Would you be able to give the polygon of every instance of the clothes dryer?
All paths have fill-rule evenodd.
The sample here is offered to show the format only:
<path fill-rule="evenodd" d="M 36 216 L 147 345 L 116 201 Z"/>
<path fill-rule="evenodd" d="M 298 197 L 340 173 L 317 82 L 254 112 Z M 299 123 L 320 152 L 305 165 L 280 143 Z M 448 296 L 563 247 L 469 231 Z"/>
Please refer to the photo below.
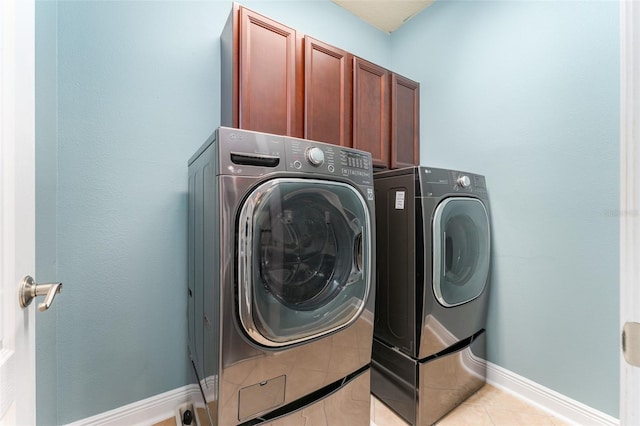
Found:
<path fill-rule="evenodd" d="M 266 424 L 279 425 L 303 417 L 315 424 L 348 425 L 369 425 L 370 362 L 373 331 L 374 283 L 372 268 L 374 261 L 374 198 L 371 156 L 365 152 L 307 140 L 220 127 L 189 161 L 188 295 L 189 351 L 208 409 L 207 417 L 214 426 Z"/>
<path fill-rule="evenodd" d="M 414 167 L 377 173 L 374 177 L 376 195 L 378 280 L 373 355 L 372 392 L 412 425 L 431 425 L 482 386 L 485 381 L 485 334 L 490 263 L 490 228 L 488 196 L 484 177 L 476 174 L 428 167 Z"/>

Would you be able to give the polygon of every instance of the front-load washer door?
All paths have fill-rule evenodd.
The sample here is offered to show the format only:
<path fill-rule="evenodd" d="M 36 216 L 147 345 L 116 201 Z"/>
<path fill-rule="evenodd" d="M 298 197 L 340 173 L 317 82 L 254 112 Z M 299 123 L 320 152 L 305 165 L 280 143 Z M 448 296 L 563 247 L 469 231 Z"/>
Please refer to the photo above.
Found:
<path fill-rule="evenodd" d="M 330 333 L 355 321 L 364 308 L 371 284 L 371 256 L 372 240 L 370 216 L 365 200 L 355 188 L 344 183 L 309 179 L 279 178 L 265 182 L 252 191 L 242 206 L 239 216 L 237 265 L 238 269 L 238 302 L 240 322 L 249 338 L 264 346 L 279 347 L 300 342 Z"/>
<path fill-rule="evenodd" d="M 447 308 L 471 301 L 480 295 L 483 291 L 488 279 L 490 258 L 490 234 L 488 213 L 483 203 L 478 199 L 466 197 L 455 197 L 446 199 L 439 204 L 434 214 L 433 227 L 433 289 L 438 302 Z"/>

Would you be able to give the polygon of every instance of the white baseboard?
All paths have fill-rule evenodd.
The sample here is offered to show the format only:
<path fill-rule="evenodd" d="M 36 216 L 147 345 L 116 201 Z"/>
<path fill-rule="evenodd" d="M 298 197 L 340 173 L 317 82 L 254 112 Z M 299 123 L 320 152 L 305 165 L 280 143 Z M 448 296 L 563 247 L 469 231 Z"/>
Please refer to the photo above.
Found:
<path fill-rule="evenodd" d="M 521 399 L 534 406 L 568 423 L 584 426 L 591 425 L 620 425 L 619 420 L 595 409 L 532 381 L 492 363 L 487 362 L 487 382 L 492 385 Z"/>
<path fill-rule="evenodd" d="M 187 402 L 200 402 L 202 399 L 198 385 L 193 384 L 179 388 L 136 402 L 87 418 L 69 424 L 66 426 L 96 426 L 151 425 L 175 416 L 175 411 L 178 406 Z"/>
<path fill-rule="evenodd" d="M 619 426 L 619 420 L 514 373 L 499 366 L 488 362 L 487 367 L 487 382 L 492 385 L 521 399 L 534 406 L 568 423 L 584 426 L 590 425 Z M 176 407 L 187 402 L 201 402 L 201 397 L 198 386 L 193 384 L 170 391 L 103 413 L 71 423 L 66 426 L 106 426 L 137 425 L 148 426 L 174 416 Z M 371 426 L 376 426 L 372 420 Z"/>

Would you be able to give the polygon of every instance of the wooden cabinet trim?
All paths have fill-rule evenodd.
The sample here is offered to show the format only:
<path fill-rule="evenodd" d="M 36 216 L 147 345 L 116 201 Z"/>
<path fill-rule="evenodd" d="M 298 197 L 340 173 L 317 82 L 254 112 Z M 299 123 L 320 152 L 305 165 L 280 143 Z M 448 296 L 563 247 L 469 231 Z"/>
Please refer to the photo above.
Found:
<path fill-rule="evenodd" d="M 221 125 L 318 140 L 371 152 L 375 168 L 399 168 L 419 163 L 419 84 L 373 63 L 311 37 L 235 3 L 221 35 Z"/>

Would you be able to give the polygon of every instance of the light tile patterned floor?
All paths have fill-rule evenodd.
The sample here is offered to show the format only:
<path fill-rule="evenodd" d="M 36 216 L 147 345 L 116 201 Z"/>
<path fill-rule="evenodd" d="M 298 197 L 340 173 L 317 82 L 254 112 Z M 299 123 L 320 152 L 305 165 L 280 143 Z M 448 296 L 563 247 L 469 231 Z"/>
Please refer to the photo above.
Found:
<path fill-rule="evenodd" d="M 437 423 L 438 426 L 529 426 L 545 425 L 554 426 L 566 425 L 567 424 L 539 409 L 528 404 L 520 399 L 489 385 L 486 385 Z M 371 421 L 378 426 L 405 426 L 408 425 L 382 402 L 372 397 Z"/>
<path fill-rule="evenodd" d="M 461 405 L 438 422 L 437 426 L 536 426 L 540 425 L 555 426 L 566 426 L 566 423 L 536 408 L 517 398 L 490 385 L 486 385 Z M 408 425 L 383 403 L 372 396 L 371 417 L 371 422 L 377 426 L 404 426 Z M 176 426 L 175 418 L 171 418 L 152 426 Z"/>

